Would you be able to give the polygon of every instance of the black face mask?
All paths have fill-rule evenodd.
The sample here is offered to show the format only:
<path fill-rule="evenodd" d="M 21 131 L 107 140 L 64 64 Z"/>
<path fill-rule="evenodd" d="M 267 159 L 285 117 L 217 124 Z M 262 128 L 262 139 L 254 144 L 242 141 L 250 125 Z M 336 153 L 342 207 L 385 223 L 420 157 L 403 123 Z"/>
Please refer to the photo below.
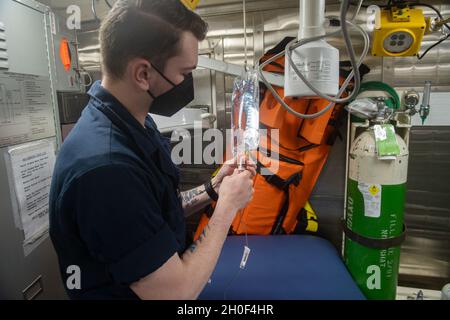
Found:
<path fill-rule="evenodd" d="M 191 72 L 185 78 L 180 84 L 176 85 L 171 81 L 161 72 L 158 69 L 154 68 L 163 78 L 174 87 L 168 91 L 160 96 L 156 97 L 148 90 L 148 94 L 153 98 L 153 102 L 150 108 L 150 113 L 163 116 L 170 117 L 172 116 L 187 105 L 194 100 L 194 92 L 193 77 Z"/>

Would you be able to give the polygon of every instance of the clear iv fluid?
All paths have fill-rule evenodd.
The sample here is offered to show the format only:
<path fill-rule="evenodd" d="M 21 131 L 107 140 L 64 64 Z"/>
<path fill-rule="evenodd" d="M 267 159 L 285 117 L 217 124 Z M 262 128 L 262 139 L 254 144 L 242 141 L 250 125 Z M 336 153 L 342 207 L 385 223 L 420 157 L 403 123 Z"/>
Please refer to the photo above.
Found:
<path fill-rule="evenodd" d="M 256 71 L 248 71 L 244 79 L 240 78 L 235 79 L 232 101 L 232 118 L 233 144 L 233 154 L 237 156 L 245 154 L 247 152 L 257 150 L 259 143 L 259 86 L 258 77 Z"/>
<path fill-rule="evenodd" d="M 255 150 L 258 148 L 259 140 L 259 131 L 258 133 L 259 125 L 259 106 L 255 102 L 254 92 L 256 91 L 255 85 L 252 80 L 248 84 L 248 90 L 245 90 L 243 98 L 243 110 L 246 117 L 244 132 L 244 141 L 246 150 Z"/>

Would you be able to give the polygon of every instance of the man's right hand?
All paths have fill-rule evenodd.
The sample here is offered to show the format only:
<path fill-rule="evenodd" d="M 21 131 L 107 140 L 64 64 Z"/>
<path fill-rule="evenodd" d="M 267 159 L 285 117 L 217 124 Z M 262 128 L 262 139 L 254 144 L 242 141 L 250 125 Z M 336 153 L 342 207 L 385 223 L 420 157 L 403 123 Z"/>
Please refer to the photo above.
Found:
<path fill-rule="evenodd" d="M 221 187 L 219 191 L 219 202 L 227 205 L 231 205 L 233 209 L 239 210 L 247 206 L 247 205 L 252 199 L 254 191 L 253 186 L 253 175 L 251 171 L 247 170 L 240 172 L 236 169 L 232 175 L 228 176 L 223 179 Z"/>
<path fill-rule="evenodd" d="M 254 170 L 247 170 L 240 172 L 236 169 L 233 174 L 224 178 L 219 191 L 219 200 L 209 224 L 204 228 L 200 238 L 180 257 L 177 252 L 160 268 L 130 286 L 137 296 L 143 299 L 196 299 L 199 295 L 210 278 L 218 259 L 224 242 L 227 236 L 230 225 L 235 216 L 237 211 L 243 208 L 251 201 L 253 194 L 253 182 Z"/>

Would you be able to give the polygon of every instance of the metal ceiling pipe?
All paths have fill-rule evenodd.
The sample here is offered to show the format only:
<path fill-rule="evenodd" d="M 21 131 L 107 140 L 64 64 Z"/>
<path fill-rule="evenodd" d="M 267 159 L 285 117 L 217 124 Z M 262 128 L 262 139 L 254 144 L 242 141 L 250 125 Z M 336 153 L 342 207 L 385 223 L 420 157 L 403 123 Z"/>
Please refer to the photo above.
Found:
<path fill-rule="evenodd" d="M 299 23 L 298 40 L 312 37 L 325 35 L 325 0 L 299 0 Z"/>

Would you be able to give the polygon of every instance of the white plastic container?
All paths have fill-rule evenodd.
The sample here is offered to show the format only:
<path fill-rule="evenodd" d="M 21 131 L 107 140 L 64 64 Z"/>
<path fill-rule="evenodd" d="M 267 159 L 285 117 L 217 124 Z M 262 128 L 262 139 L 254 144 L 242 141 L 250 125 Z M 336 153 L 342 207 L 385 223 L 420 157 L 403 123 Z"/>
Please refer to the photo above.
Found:
<path fill-rule="evenodd" d="M 292 59 L 299 70 L 311 84 L 311 85 L 324 94 L 331 95 L 336 95 L 339 90 L 339 50 L 330 45 L 324 40 L 312 42 L 299 47 L 292 52 Z M 286 55 L 285 67 L 286 65 L 285 90 L 285 97 L 306 97 L 317 96 L 300 78 L 295 72 L 289 63 Z"/>
<path fill-rule="evenodd" d="M 292 53 L 292 59 L 299 70 L 311 84 L 311 85 L 324 94 L 331 95 L 337 95 L 339 88 L 339 50 L 331 46 L 323 39 L 303 45 L 296 49 Z M 299 0 L 299 24 L 298 39 L 306 39 L 318 36 L 325 35 L 325 10 L 326 4 L 325 0 Z M 313 97 L 318 95 L 309 89 L 292 68 L 286 55 L 285 68 L 285 97 Z"/>

